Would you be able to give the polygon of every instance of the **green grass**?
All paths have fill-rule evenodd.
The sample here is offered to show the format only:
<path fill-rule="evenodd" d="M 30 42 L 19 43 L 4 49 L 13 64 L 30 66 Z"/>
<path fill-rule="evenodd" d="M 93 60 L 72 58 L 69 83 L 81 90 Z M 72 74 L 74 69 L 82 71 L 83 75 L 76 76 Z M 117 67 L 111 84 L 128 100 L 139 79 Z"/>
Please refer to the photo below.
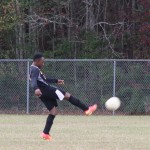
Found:
<path fill-rule="evenodd" d="M 44 141 L 39 138 L 39 135 L 44 126 L 45 121 L 47 116 L 35 115 L 0 115 L 0 150 L 61 150 L 150 150 L 150 117 L 148 116 L 97 116 L 86 117 L 84 116 L 57 116 L 55 120 L 53 128 L 51 133 L 53 137 L 53 141 L 51 142 Z"/>

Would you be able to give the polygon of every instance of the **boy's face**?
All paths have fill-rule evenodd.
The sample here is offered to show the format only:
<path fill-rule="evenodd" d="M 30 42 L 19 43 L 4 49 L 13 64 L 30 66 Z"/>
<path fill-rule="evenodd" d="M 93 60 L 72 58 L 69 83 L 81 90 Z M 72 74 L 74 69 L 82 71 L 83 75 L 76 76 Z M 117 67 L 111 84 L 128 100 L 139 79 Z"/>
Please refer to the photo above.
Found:
<path fill-rule="evenodd" d="M 36 66 L 39 66 L 37 67 L 42 68 L 44 66 L 44 62 L 45 60 L 43 56 L 42 58 L 41 58 L 37 60 L 36 60 L 35 64 L 36 62 Z"/>

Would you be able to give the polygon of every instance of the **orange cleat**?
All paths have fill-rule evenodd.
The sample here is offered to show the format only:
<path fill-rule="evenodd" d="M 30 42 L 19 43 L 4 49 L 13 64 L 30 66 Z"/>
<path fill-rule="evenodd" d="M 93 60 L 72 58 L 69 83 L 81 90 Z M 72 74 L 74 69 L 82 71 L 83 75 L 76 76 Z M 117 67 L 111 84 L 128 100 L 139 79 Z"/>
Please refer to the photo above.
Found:
<path fill-rule="evenodd" d="M 96 110 L 97 108 L 97 104 L 93 104 L 95 105 L 90 106 L 88 110 L 85 111 L 85 115 L 89 116 L 93 114 Z"/>
<path fill-rule="evenodd" d="M 41 136 L 40 137 L 45 140 L 50 141 L 52 140 L 52 138 L 49 134 L 41 133 Z"/>

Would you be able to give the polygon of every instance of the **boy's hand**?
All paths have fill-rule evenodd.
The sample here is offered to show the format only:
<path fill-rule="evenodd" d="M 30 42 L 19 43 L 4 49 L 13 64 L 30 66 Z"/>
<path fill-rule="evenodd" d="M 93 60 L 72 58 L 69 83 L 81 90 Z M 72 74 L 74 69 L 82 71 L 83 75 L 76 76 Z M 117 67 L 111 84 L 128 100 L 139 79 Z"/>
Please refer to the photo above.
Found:
<path fill-rule="evenodd" d="M 35 91 L 35 95 L 38 97 L 39 97 L 43 94 L 42 93 L 40 89 L 36 89 Z"/>
<path fill-rule="evenodd" d="M 58 84 L 63 85 L 64 84 L 64 80 L 58 80 Z"/>

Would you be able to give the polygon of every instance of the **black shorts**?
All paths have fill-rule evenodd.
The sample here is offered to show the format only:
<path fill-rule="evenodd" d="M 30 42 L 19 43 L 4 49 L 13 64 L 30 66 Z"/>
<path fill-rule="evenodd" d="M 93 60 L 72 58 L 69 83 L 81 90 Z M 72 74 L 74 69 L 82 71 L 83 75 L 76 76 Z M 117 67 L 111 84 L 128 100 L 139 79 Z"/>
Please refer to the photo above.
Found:
<path fill-rule="evenodd" d="M 43 94 L 39 97 L 45 105 L 49 111 L 55 106 L 56 107 L 58 106 L 57 101 L 57 99 L 62 101 L 64 98 L 66 92 L 64 92 L 64 91 L 57 88 L 58 87 L 47 86 L 45 87 L 40 88 L 40 89 L 42 93 Z"/>

